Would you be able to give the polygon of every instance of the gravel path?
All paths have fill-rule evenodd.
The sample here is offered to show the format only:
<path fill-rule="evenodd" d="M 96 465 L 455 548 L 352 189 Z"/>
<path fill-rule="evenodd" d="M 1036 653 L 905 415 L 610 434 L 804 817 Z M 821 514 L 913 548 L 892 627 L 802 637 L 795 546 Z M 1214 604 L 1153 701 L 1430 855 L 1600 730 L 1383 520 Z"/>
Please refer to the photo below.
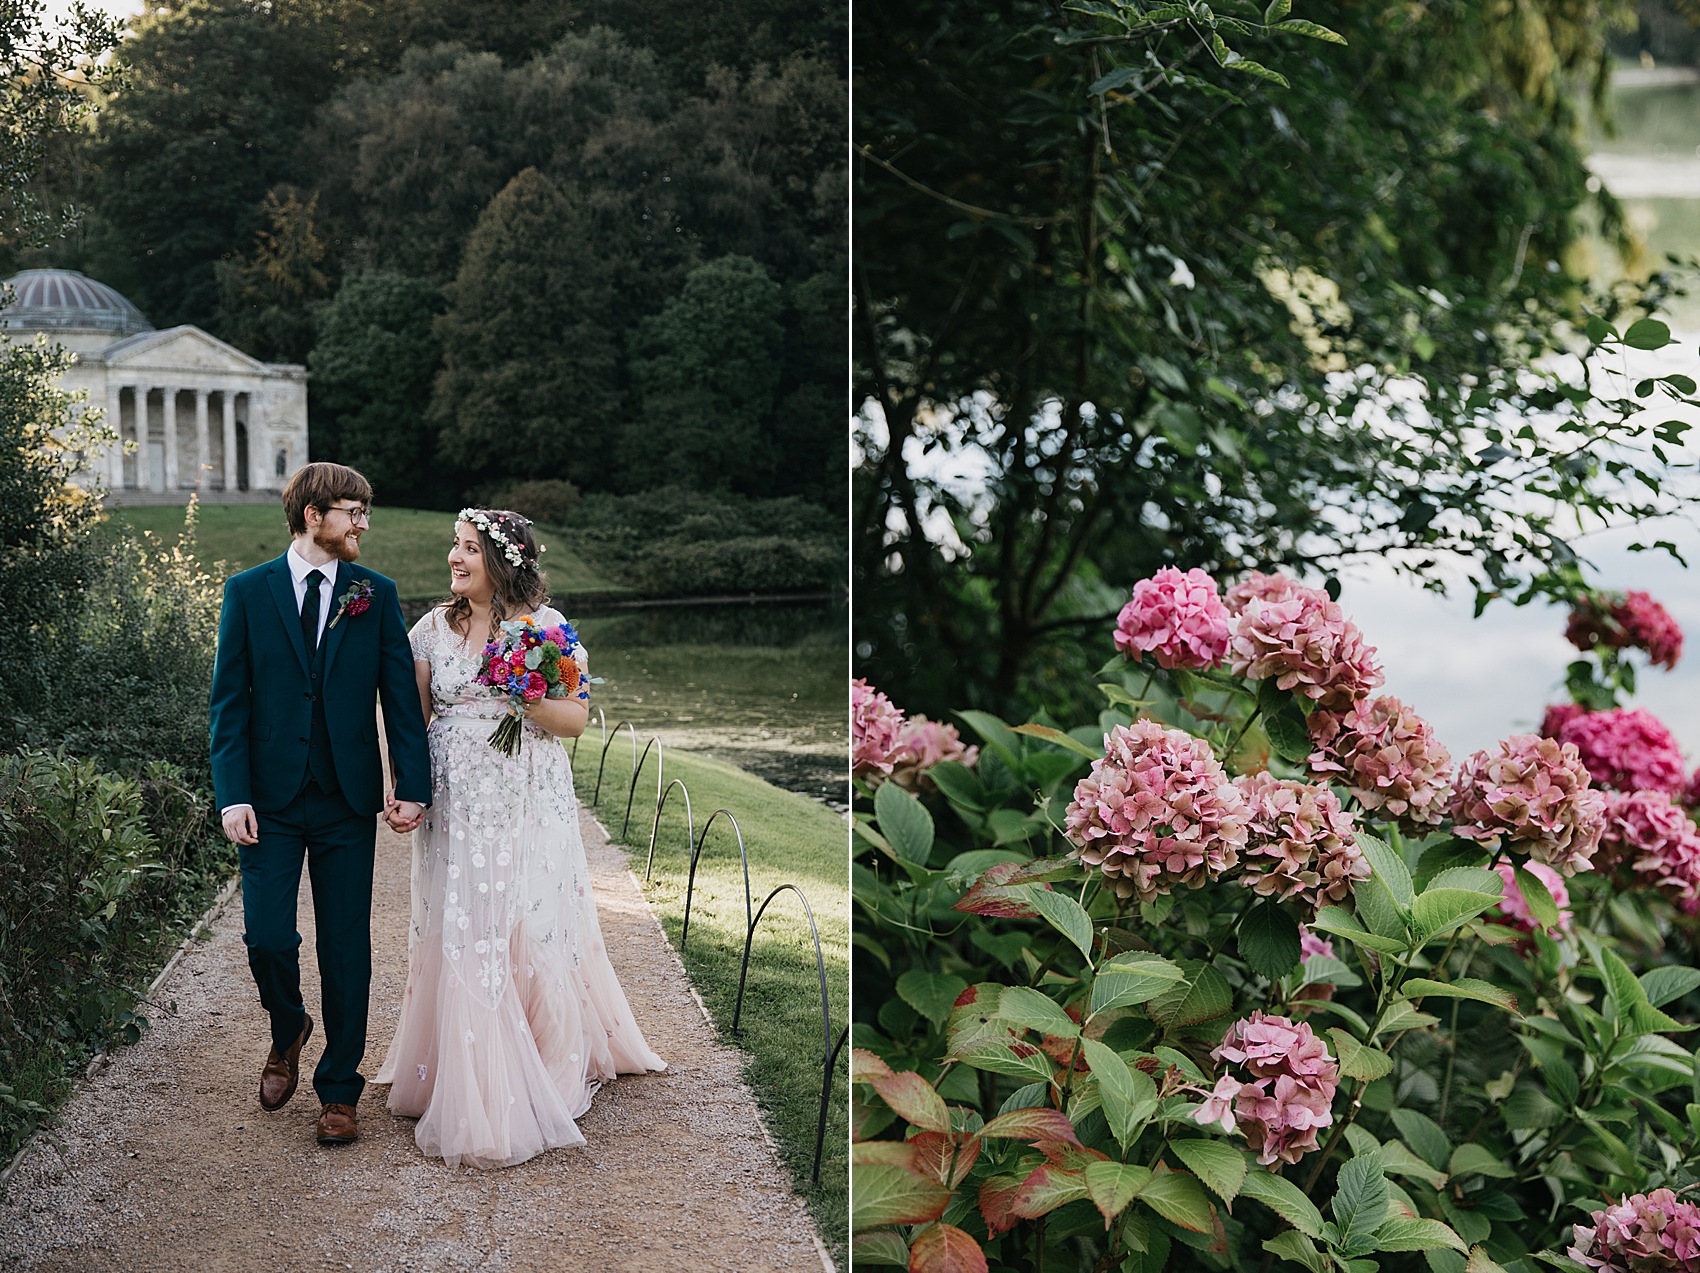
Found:
<path fill-rule="evenodd" d="M 820 1273 L 823 1263 L 813 1225 L 765 1137 L 735 1049 L 720 1042 L 694 1002 L 686 975 L 603 828 L 581 813 L 608 952 L 647 1037 L 671 1068 L 664 1074 L 622 1078 L 602 1089 L 579 1125 L 589 1143 L 501 1171 L 453 1170 L 417 1151 L 410 1122 L 386 1111 L 387 1089 L 369 1085 L 360 1105 L 362 1139 L 350 1148 L 321 1148 L 312 1137 L 318 1107 L 308 1082 L 321 1045 L 317 1033 L 304 1050 L 302 1087 L 282 1112 L 265 1114 L 254 1095 L 268 1035 L 241 944 L 241 899 L 233 898 L 156 994 L 177 1012 L 155 1011 L 152 1031 L 80 1088 L 64 1108 L 58 1148 L 38 1136 L 0 1200 L 0 1267 L 80 1273 L 281 1270 L 791 1270 Z M 375 956 L 368 1076 L 376 1072 L 395 1027 L 406 972 L 410 843 L 379 824 L 373 925 Z M 311 904 L 304 875 L 301 899 L 303 991 L 311 1013 L 319 1015 Z"/>

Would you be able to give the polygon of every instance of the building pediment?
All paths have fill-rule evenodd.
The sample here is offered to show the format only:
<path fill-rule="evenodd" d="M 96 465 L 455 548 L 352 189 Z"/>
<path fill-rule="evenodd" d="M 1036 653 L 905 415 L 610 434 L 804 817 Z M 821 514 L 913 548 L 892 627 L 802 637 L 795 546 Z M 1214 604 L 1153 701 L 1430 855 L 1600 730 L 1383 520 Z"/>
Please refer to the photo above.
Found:
<path fill-rule="evenodd" d="M 141 333 L 116 342 L 99 355 L 109 368 L 125 368 L 238 373 L 253 376 L 273 376 L 299 370 L 291 366 L 266 364 L 190 324 L 164 330 Z"/>

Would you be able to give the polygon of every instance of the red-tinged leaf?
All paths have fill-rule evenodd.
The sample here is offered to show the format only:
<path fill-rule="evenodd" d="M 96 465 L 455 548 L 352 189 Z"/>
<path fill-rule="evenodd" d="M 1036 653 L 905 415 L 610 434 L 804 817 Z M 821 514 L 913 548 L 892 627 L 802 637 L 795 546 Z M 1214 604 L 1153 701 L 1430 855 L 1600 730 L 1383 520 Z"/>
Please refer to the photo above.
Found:
<path fill-rule="evenodd" d="M 853 1048 L 851 1054 L 851 1082 L 866 1082 L 875 1077 L 889 1077 L 894 1073 L 884 1060 L 870 1050 L 861 1048 Z"/>
<path fill-rule="evenodd" d="M 1083 1175 L 1094 1203 L 1105 1217 L 1106 1231 L 1115 1218 L 1129 1206 L 1141 1187 L 1148 1182 L 1151 1176 L 1150 1170 L 1141 1166 L 1107 1161 L 1100 1164 L 1089 1165 L 1084 1170 Z"/>
<path fill-rule="evenodd" d="M 967 1233 L 953 1226 L 938 1222 L 921 1231 L 915 1238 L 910 1249 L 909 1273 L 988 1273 L 987 1261 L 977 1241 Z"/>
<path fill-rule="evenodd" d="M 1022 1183 L 1012 1203 L 1011 1209 L 1016 1216 L 1029 1219 L 1035 1219 L 1069 1202 L 1089 1196 L 1083 1172 L 1065 1169 L 1046 1164 L 1035 1169 Z"/>
<path fill-rule="evenodd" d="M 1058 1066 L 1067 1067 L 1072 1060 L 1074 1071 L 1085 1072 L 1090 1069 L 1081 1050 L 1078 1040 L 1054 1035 L 1045 1035 L 1038 1045 L 1043 1052 L 1054 1060 Z"/>
<path fill-rule="evenodd" d="M 957 997 L 947 1021 L 946 1030 L 947 1050 L 951 1056 L 959 1055 L 962 1050 L 982 1040 L 1008 1040 L 1019 1037 L 1020 1032 L 997 1016 L 1003 987 L 996 983 L 980 983 L 968 987 Z"/>
<path fill-rule="evenodd" d="M 1108 1155 L 1099 1150 L 1059 1140 L 1043 1140 L 1035 1143 L 1034 1147 L 1041 1151 L 1051 1165 L 1068 1170 L 1082 1170 L 1091 1163 L 1097 1161 L 1109 1161 Z"/>
<path fill-rule="evenodd" d="M 914 1165 L 916 1169 L 939 1180 L 952 1189 L 958 1186 L 972 1168 L 980 1153 L 982 1144 L 981 1137 L 972 1134 L 955 1136 L 934 1132 L 921 1132 L 907 1142 L 915 1154 Z"/>
<path fill-rule="evenodd" d="M 892 1109 L 911 1124 L 925 1130 L 949 1133 L 951 1129 L 950 1118 L 943 1099 L 921 1075 L 913 1072 L 896 1072 L 887 1077 L 873 1076 L 867 1080 Z"/>
<path fill-rule="evenodd" d="M 1010 886 L 1010 880 L 1022 871 L 1024 863 L 1004 862 L 995 864 L 975 880 L 967 891 L 954 905 L 954 909 L 966 913 L 996 918 L 1037 918 L 1039 912 L 1023 899 L 1023 894 Z"/>
<path fill-rule="evenodd" d="M 850 1160 L 853 1165 L 890 1165 L 913 1171 L 921 1169 L 914 1141 L 875 1140 L 852 1143 Z"/>
<path fill-rule="evenodd" d="M 851 1088 L 850 1110 L 851 1120 L 851 1137 L 853 1141 L 871 1140 L 897 1121 L 897 1117 L 884 1102 L 879 1100 L 876 1094 L 862 1085 Z"/>
<path fill-rule="evenodd" d="M 1029 1141 L 1064 1141 L 1077 1146 L 1080 1142 L 1072 1122 L 1060 1111 L 1047 1108 L 1023 1108 L 996 1116 L 983 1127 L 979 1134 L 985 1138 L 1005 1138 Z"/>
<path fill-rule="evenodd" d="M 1024 1177 L 1010 1175 L 996 1175 L 988 1178 L 981 1183 L 977 1198 L 979 1209 L 987 1224 L 989 1235 L 996 1237 L 1014 1227 L 1021 1218 L 1014 1210 L 1014 1204 L 1024 1183 Z"/>
<path fill-rule="evenodd" d="M 856 1231 L 894 1224 L 919 1224 L 939 1219 L 950 1201 L 951 1191 L 937 1181 L 895 1165 L 876 1163 L 852 1168 L 852 1229 Z"/>

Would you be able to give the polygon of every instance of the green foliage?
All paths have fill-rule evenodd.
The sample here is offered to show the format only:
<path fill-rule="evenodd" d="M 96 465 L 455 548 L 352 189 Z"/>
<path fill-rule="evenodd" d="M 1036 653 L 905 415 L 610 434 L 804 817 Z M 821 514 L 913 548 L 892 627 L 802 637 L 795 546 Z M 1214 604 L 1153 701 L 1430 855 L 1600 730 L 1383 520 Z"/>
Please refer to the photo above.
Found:
<path fill-rule="evenodd" d="M 328 297 L 330 283 L 323 269 L 327 251 L 315 224 L 317 196 L 302 200 L 300 192 L 287 186 L 269 191 L 260 208 L 263 223 L 248 254 L 234 261 L 221 260 L 214 265 L 221 296 L 218 325 L 231 341 L 253 356 L 271 361 L 303 363 L 314 346 L 311 308 Z"/>

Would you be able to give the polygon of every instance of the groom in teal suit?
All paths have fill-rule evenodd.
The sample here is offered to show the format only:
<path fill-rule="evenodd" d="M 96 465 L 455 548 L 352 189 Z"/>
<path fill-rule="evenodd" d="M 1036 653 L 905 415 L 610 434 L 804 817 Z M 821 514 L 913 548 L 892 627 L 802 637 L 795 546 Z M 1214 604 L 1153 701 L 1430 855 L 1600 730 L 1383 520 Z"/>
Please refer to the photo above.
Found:
<path fill-rule="evenodd" d="M 356 565 L 373 491 L 364 476 L 343 465 L 313 462 L 293 476 L 281 497 L 293 540 L 283 556 L 234 576 L 226 583 L 211 695 L 211 758 L 215 791 L 226 835 L 239 846 L 248 961 L 270 1020 L 272 1048 L 261 1073 L 260 1102 L 268 1111 L 282 1108 L 298 1086 L 300 1052 L 314 1028 L 301 996 L 296 904 L 304 861 L 309 871 L 316 925 L 325 1045 L 312 1082 L 322 1106 L 316 1133 L 321 1144 L 346 1144 L 359 1136 L 355 1108 L 365 1082 L 358 1070 L 365 1050 L 371 968 L 370 918 L 377 814 L 400 833 L 418 826 L 431 793 L 428 750 L 411 651 L 394 581 Z M 381 701 L 395 784 L 394 797 L 385 799 L 375 708 Z"/>

